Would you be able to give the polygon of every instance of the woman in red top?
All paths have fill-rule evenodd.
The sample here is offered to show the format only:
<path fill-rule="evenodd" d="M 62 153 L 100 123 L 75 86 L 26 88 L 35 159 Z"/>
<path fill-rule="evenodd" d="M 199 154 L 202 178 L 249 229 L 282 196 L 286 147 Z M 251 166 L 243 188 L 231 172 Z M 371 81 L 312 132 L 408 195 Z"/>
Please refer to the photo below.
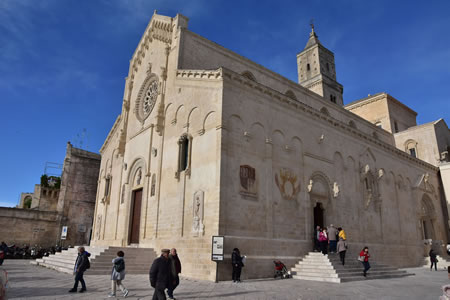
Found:
<path fill-rule="evenodd" d="M 370 256 L 368 251 L 368 247 L 364 247 L 362 251 L 360 252 L 359 256 L 364 258 L 362 262 L 362 263 L 364 267 L 363 276 L 366 277 L 367 273 L 367 272 L 370 268 L 369 260 L 368 262 Z"/>

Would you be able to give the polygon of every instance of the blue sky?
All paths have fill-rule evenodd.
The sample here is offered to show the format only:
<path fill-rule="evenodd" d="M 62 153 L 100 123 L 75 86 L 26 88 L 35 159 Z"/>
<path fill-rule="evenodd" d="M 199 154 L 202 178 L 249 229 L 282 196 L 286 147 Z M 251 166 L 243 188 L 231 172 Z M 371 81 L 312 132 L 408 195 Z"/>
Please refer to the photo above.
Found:
<path fill-rule="evenodd" d="M 335 53 L 338 82 L 344 85 L 344 99 L 345 103 L 379 92 L 387 92 L 418 112 L 418 123 L 424 123 L 443 118 L 450 124 L 450 16 L 450 1 L 354 1 L 350 0 L 272 1 L 190 1 L 158 0 L 0 0 L 0 98 L 1 108 L 0 129 L 0 206 L 13 206 L 17 204 L 20 193 L 32 191 L 44 171 L 45 161 L 63 163 L 67 141 L 88 150 L 98 152 L 121 108 L 124 84 L 132 54 L 155 8 L 161 14 L 173 16 L 178 12 L 190 18 L 189 29 L 291 79 L 296 81 L 296 54 L 304 48 L 310 31 L 309 22 L 313 18 L 321 43 Z M 79 137 L 85 128 L 87 133 L 83 139 Z"/>

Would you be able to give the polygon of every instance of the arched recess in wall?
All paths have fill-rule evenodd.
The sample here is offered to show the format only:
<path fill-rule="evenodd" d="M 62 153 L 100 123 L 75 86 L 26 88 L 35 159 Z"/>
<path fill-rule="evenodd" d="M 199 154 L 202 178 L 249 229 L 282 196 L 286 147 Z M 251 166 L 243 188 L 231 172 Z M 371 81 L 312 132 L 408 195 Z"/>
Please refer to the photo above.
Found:
<path fill-rule="evenodd" d="M 176 124 L 178 122 L 182 122 L 184 116 L 185 110 L 185 108 L 183 104 L 180 104 L 175 111 L 175 113 L 173 119 L 171 121 L 172 124 Z"/>
<path fill-rule="evenodd" d="M 422 239 L 436 239 L 435 223 L 436 215 L 435 209 L 432 202 L 431 197 L 425 193 L 422 197 L 420 204 L 420 208 L 419 215 L 421 224 L 422 234 Z"/>
<path fill-rule="evenodd" d="M 297 98 L 295 94 L 292 90 L 287 90 L 285 93 L 285 95 L 289 98 L 294 99 L 292 100 L 297 100 Z"/>
<path fill-rule="evenodd" d="M 200 109 L 197 107 L 193 107 L 189 112 L 185 125 L 186 123 L 188 126 L 188 131 L 192 133 L 195 133 L 202 129 L 202 122 L 200 113 Z"/>
<path fill-rule="evenodd" d="M 202 126 L 203 131 L 209 130 L 214 128 L 218 125 L 216 119 L 216 115 L 215 111 L 209 111 L 205 116 L 203 122 L 203 128 Z"/>
<path fill-rule="evenodd" d="M 257 82 L 256 79 L 256 77 L 249 71 L 245 71 L 241 73 L 242 76 L 250 80 Z"/>
<path fill-rule="evenodd" d="M 265 147 L 266 131 L 263 125 L 259 122 L 255 122 L 250 126 L 249 135 L 249 141 L 247 149 L 249 151 L 255 152 L 258 156 L 263 157 L 265 153 L 266 148 Z"/>

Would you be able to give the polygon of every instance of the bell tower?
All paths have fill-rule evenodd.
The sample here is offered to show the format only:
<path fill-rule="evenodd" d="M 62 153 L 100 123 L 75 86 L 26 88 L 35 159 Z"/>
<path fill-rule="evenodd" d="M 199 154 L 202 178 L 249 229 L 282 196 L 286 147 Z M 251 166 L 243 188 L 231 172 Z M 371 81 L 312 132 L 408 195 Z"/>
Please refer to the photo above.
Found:
<path fill-rule="evenodd" d="M 343 86 L 336 81 L 336 75 L 334 54 L 320 43 L 317 35 L 314 30 L 314 24 L 311 22 L 311 31 L 309 39 L 303 51 L 297 54 L 298 76 L 298 81 L 300 85 L 324 97 L 324 99 L 342 106 L 343 104 Z"/>

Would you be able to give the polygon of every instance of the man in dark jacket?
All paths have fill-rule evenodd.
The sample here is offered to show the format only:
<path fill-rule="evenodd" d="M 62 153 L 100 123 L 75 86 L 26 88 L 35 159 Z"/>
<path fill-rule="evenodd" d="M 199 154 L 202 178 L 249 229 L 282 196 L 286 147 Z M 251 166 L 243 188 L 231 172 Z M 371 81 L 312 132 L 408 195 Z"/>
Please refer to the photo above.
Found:
<path fill-rule="evenodd" d="M 79 247 L 78 250 L 78 255 L 74 266 L 75 280 L 74 287 L 70 290 L 69 291 L 70 293 L 77 292 L 78 284 L 80 281 L 82 286 L 82 287 L 79 292 L 82 293 L 86 291 L 86 286 L 85 282 L 83 278 L 84 272 L 88 269 L 90 265 L 88 257 L 88 253 L 86 252 L 84 247 Z"/>
<path fill-rule="evenodd" d="M 169 287 L 171 276 L 169 256 L 170 249 L 162 249 L 160 257 L 154 260 L 149 273 L 150 281 L 151 286 L 156 289 L 153 295 L 153 300 L 166 300 L 165 289 Z"/>
<path fill-rule="evenodd" d="M 173 297 L 173 293 L 176 288 L 179 284 L 179 275 L 181 272 L 181 263 L 177 254 L 176 248 L 172 248 L 170 252 L 169 257 L 171 272 L 171 281 L 168 288 L 168 293 L 169 299 L 176 299 Z"/>

